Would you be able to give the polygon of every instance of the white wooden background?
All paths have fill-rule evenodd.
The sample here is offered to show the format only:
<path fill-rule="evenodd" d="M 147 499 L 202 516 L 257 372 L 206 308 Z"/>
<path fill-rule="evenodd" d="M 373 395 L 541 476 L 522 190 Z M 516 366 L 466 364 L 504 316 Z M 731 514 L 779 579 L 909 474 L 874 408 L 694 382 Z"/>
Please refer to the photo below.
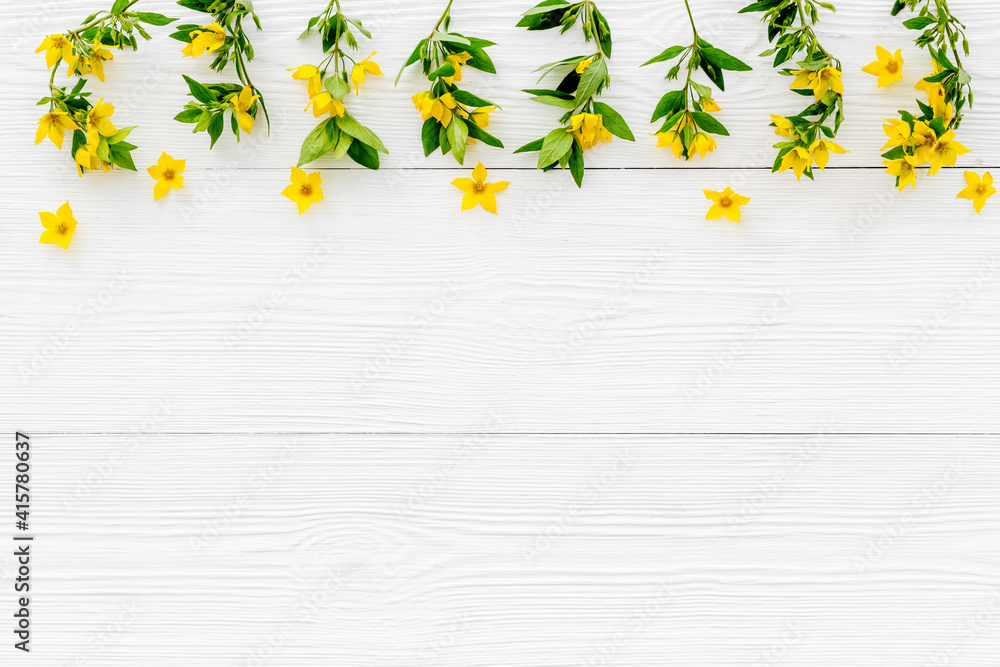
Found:
<path fill-rule="evenodd" d="M 67 154 L 32 144 L 47 76 L 35 49 L 42 36 L 77 24 L 98 5 L 80 0 L 4 3 L 4 175 L 0 182 L 0 428 L 6 432 L 0 472 L 11 475 L 13 431 L 33 434 L 36 543 L 33 652 L 28 660 L 3 645 L 3 665 L 409 665 L 574 667 L 578 665 L 995 665 L 1000 649 L 1000 372 L 1000 204 L 992 201 L 980 218 L 956 196 L 964 168 L 1000 170 L 997 74 L 1000 6 L 981 0 L 951 0 L 969 30 L 976 99 L 959 137 L 975 152 L 900 198 L 880 168 L 881 118 L 914 106 L 912 85 L 930 66 L 882 0 L 841 0 L 819 31 L 845 65 L 847 119 L 839 139 L 850 150 L 813 183 L 771 174 L 769 113 L 792 113 L 801 102 L 756 54 L 766 47 L 756 16 L 735 14 L 741 2 L 695 1 L 703 36 L 758 68 L 730 79 L 719 116 L 733 132 L 707 160 L 678 163 L 650 138 L 649 112 L 666 87 L 662 68 L 637 68 L 664 47 L 690 39 L 681 1 L 611 0 L 602 5 L 616 36 L 609 101 L 627 117 L 640 141 L 591 150 L 582 192 L 563 173 L 535 173 L 532 157 L 478 146 L 469 153 L 512 186 L 499 197 L 500 215 L 460 212 L 452 157 L 423 158 L 410 95 L 424 87 L 415 71 L 392 88 L 394 72 L 436 19 L 444 2 L 346 1 L 345 10 L 369 23 L 385 78 L 373 77 L 350 107 L 390 148 L 379 173 L 322 161 L 326 200 L 300 218 L 280 193 L 311 125 L 304 90 L 284 69 L 317 60 L 318 43 L 293 39 L 323 4 L 260 0 L 253 78 L 268 96 L 274 126 L 237 146 L 229 135 L 210 153 L 205 138 L 170 120 L 186 101 L 181 73 L 216 81 L 205 59 L 183 59 L 164 28 L 137 54 L 118 54 L 98 92 L 116 104 L 118 126 L 135 124 L 136 162 L 144 170 L 163 150 L 187 161 L 186 186 L 155 205 L 145 173 L 74 174 Z M 558 113 L 526 100 L 536 65 L 585 51 L 576 37 L 514 29 L 516 18 L 531 2 L 457 0 L 453 28 L 494 40 L 498 77 L 469 71 L 467 87 L 502 104 L 491 127 L 510 149 L 545 133 Z M 69 198 L 80 224 L 69 252 L 37 244 L 40 212 Z M 741 225 L 705 222 L 703 190 L 729 185 L 752 198 Z M 874 58 L 874 44 L 904 49 L 905 80 L 883 91 L 859 68 Z M 2 556 L 1 632 L 10 640 L 12 557 Z M 195 14 L 162 0 L 143 0 L 146 8 L 194 22 Z"/>

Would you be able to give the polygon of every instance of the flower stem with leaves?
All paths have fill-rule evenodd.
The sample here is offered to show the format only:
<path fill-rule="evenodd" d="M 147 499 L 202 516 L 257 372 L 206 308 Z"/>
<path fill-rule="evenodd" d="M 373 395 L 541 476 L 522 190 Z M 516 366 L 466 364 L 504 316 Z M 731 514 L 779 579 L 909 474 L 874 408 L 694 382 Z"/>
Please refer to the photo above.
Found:
<path fill-rule="evenodd" d="M 696 153 L 703 157 L 717 147 L 710 134 L 729 136 L 728 129 L 708 113 L 720 110 L 713 97 L 711 88 L 694 80 L 694 74 L 700 69 L 721 92 L 725 90 L 724 71 L 751 71 L 751 66 L 700 38 L 688 0 L 684 0 L 693 33 L 693 42 L 687 46 L 671 46 L 641 66 L 678 59 L 664 78 L 676 81 L 682 68 L 686 70 L 685 85 L 680 89 L 666 93 L 660 100 L 653 113 L 651 122 L 655 122 L 661 118 L 667 118 L 654 136 L 658 137 L 657 145 L 671 148 L 675 157 L 690 160 Z"/>
<path fill-rule="evenodd" d="M 561 0 L 545 0 L 526 12 L 516 25 L 531 30 L 546 30 L 558 27 L 563 34 L 579 22 L 586 41 L 595 43 L 597 48 L 594 53 L 569 58 L 544 65 L 536 70 L 542 72 L 539 82 L 551 75 L 563 77 L 555 88 L 526 89 L 534 101 L 567 110 L 559 120 L 560 126 L 541 138 L 524 145 L 514 152 L 539 152 L 537 168 L 548 171 L 557 167 L 569 168 L 578 187 L 582 187 L 585 169 L 584 152 L 600 143 L 610 142 L 614 136 L 634 142 L 634 135 L 621 115 L 611 107 L 597 98 L 610 86 L 609 62 L 612 51 L 611 31 L 607 21 L 592 0 L 572 3 Z"/>
<path fill-rule="evenodd" d="M 933 73 L 919 81 L 915 87 L 928 95 L 927 104 L 918 100 L 919 115 L 902 110 L 899 119 L 888 119 L 883 127 L 890 141 L 882 148 L 889 150 L 882 154 L 888 173 L 896 177 L 896 185 L 900 193 L 908 186 L 916 187 L 916 168 L 929 164 L 929 174 L 934 175 L 941 167 L 954 167 L 958 157 L 970 151 L 955 140 L 954 130 L 960 126 L 966 107 L 972 107 L 971 78 L 962 65 L 962 55 L 969 56 L 969 44 L 964 32 L 965 26 L 952 15 L 946 0 L 896 0 L 891 13 L 895 16 L 905 8 L 917 15 L 904 21 L 904 26 L 919 33 L 915 40 L 917 46 L 927 49 L 933 61 Z"/>
<path fill-rule="evenodd" d="M 831 3 L 812 0 L 762 0 L 742 8 L 739 13 L 763 12 L 762 21 L 767 25 L 767 36 L 773 47 L 762 53 L 762 57 L 773 55 L 773 66 L 778 67 L 795 58 L 799 69 L 784 68 L 780 72 L 783 76 L 795 76 L 790 88 L 793 92 L 814 98 L 814 102 L 797 114 L 787 117 L 771 114 L 776 134 L 787 139 L 774 145 L 778 150 L 772 171 L 792 170 L 799 180 L 803 174 L 813 179 L 813 165 L 825 169 L 831 153 L 843 153 L 848 152 L 833 141 L 844 119 L 843 100 L 842 67 L 840 61 L 821 45 L 814 28 L 819 19 L 819 8 L 836 11 Z"/>
<path fill-rule="evenodd" d="M 428 36 L 419 42 L 401 69 L 396 79 L 397 85 L 404 70 L 419 61 L 423 73 L 431 83 L 429 90 L 418 93 L 412 97 L 415 108 L 421 113 L 424 122 L 421 134 L 425 157 L 439 149 L 444 154 L 451 153 L 459 164 L 463 164 L 469 142 L 477 140 L 494 147 L 503 148 L 503 142 L 485 130 L 489 125 L 489 114 L 500 108 L 495 103 L 460 88 L 456 82 L 463 80 L 463 67 L 468 67 L 492 74 L 496 73 L 495 66 L 485 50 L 495 42 L 450 31 L 452 0 L 450 0 Z"/>
<path fill-rule="evenodd" d="M 104 62 L 114 59 L 110 49 L 139 48 L 135 33 L 147 41 L 152 38 L 142 25 L 164 26 L 176 20 L 157 13 L 130 11 L 140 0 L 115 0 L 110 10 L 96 12 L 87 17 L 78 28 L 47 36 L 35 52 L 45 54 L 47 68 L 51 70 L 48 85 L 48 93 L 38 104 L 48 104 L 48 112 L 40 118 L 35 144 L 41 143 L 47 136 L 61 150 L 67 130 L 71 132 L 71 152 L 80 176 L 87 170 L 109 171 L 113 166 L 136 171 L 131 153 L 137 146 L 125 141 L 134 126 L 118 130 L 110 119 L 115 107 L 102 99 L 93 105 L 87 98 L 92 94 L 84 91 L 87 80 L 84 76 L 92 74 L 101 81 L 105 81 Z M 62 62 L 66 63 L 67 77 L 80 77 L 72 89 L 56 85 L 56 75 Z"/>
<path fill-rule="evenodd" d="M 302 145 L 298 166 L 304 165 L 332 152 L 335 159 L 340 160 L 346 155 L 362 166 L 375 170 L 380 166 L 379 153 L 389 153 L 374 132 L 362 125 L 345 109 L 344 102 L 354 84 L 356 95 L 368 74 L 382 75 L 378 65 L 370 60 L 374 53 L 362 60 L 356 60 L 343 49 L 342 42 L 354 51 L 359 48 L 357 38 L 351 30 L 352 26 L 369 40 L 372 36 L 360 21 L 345 16 L 341 10 L 340 0 L 331 0 L 322 13 L 310 19 L 300 38 L 308 36 L 314 31 L 321 36 L 325 58 L 317 65 L 303 65 L 294 69 L 293 78 L 308 81 L 308 91 L 314 117 L 328 116 L 311 131 Z"/>
<path fill-rule="evenodd" d="M 239 83 L 222 83 L 202 84 L 184 74 L 184 78 L 194 99 L 174 119 L 180 122 L 193 124 L 195 133 L 205 131 L 209 133 L 212 148 L 223 133 L 225 111 L 230 110 L 230 127 L 239 142 L 241 129 L 249 135 L 252 131 L 258 110 L 263 111 L 269 129 L 269 121 L 262 93 L 253 83 L 249 75 L 248 64 L 254 57 L 254 50 L 244 28 L 244 22 L 248 17 L 260 32 L 261 25 L 250 0 L 179 0 L 177 4 L 213 16 L 213 21 L 207 25 L 183 24 L 170 36 L 188 45 L 181 51 L 185 56 L 198 57 L 205 54 L 213 54 L 212 71 L 221 72 L 231 62 L 234 66 Z"/>

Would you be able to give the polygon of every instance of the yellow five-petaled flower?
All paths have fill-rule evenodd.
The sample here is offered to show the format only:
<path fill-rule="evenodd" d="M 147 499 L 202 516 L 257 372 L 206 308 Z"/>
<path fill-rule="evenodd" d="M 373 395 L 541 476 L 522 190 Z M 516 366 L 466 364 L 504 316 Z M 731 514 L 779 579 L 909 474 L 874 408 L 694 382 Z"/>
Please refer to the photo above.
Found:
<path fill-rule="evenodd" d="M 965 198 L 973 201 L 973 206 L 979 215 L 988 198 L 992 197 L 996 193 L 996 189 L 993 185 L 993 178 L 990 172 L 985 172 L 982 177 L 971 171 L 965 171 L 965 178 L 967 187 L 958 193 L 957 198 Z"/>
<path fill-rule="evenodd" d="M 901 50 L 897 50 L 894 55 L 886 49 L 877 45 L 876 48 L 877 60 L 863 67 L 862 71 L 878 77 L 878 87 L 882 87 L 887 86 L 903 78 L 902 71 L 904 62 L 901 54 Z"/>
<path fill-rule="evenodd" d="M 310 98 L 317 96 L 323 89 L 322 78 L 318 68 L 314 65 L 302 65 L 297 68 L 288 69 L 285 71 L 293 71 L 292 78 L 298 80 L 304 80 L 308 82 L 307 91 Z"/>
<path fill-rule="evenodd" d="M 369 59 L 378 52 L 374 50 L 368 57 L 356 63 L 352 68 L 351 79 L 356 91 L 356 95 L 359 94 L 360 85 L 365 83 L 365 73 L 382 76 L 383 74 L 378 65 Z"/>
<path fill-rule="evenodd" d="M 61 59 L 69 61 L 73 54 L 73 47 L 70 41 L 62 34 L 52 34 L 45 38 L 35 52 L 38 53 L 45 52 L 47 69 L 54 65 Z"/>
<path fill-rule="evenodd" d="M 582 149 L 586 150 L 593 147 L 599 143 L 611 142 L 614 136 L 604 127 L 602 114 L 580 113 L 570 117 L 571 126 L 566 131 L 572 134 Z"/>
<path fill-rule="evenodd" d="M 730 220 L 736 222 L 741 222 L 741 214 L 740 207 L 748 203 L 750 198 L 735 193 L 728 185 L 723 192 L 703 190 L 705 197 L 713 203 L 706 215 L 706 220 L 719 220 L 723 215 Z"/>
<path fill-rule="evenodd" d="M 148 174 L 156 181 L 154 188 L 154 201 L 158 201 L 172 189 L 183 189 L 183 174 L 185 167 L 186 160 L 177 160 L 163 151 L 156 165 L 150 166 L 147 170 Z"/>
<path fill-rule="evenodd" d="M 453 66 L 455 73 L 451 76 L 441 77 L 448 85 L 452 85 L 456 81 L 462 80 L 462 68 L 465 63 L 472 59 L 472 55 L 464 51 L 460 53 L 448 55 L 446 60 Z"/>
<path fill-rule="evenodd" d="M 462 210 L 464 211 L 480 205 L 486 210 L 497 215 L 497 206 L 495 194 L 507 188 L 510 182 L 505 181 L 499 181 L 495 183 L 486 183 L 487 171 L 483 164 L 479 162 L 472 172 L 472 178 L 458 178 L 452 181 L 452 184 L 464 192 L 462 203 Z"/>
<path fill-rule="evenodd" d="M 324 199 L 321 187 L 321 172 L 314 172 L 307 175 L 304 171 L 297 167 L 291 167 L 291 183 L 281 192 L 285 197 L 295 202 L 300 216 L 314 203 L 318 203 Z"/>
<path fill-rule="evenodd" d="M 816 101 L 822 99 L 831 88 L 836 94 L 843 95 L 844 91 L 841 71 L 831 66 L 827 66 L 815 71 L 804 69 L 797 70 L 790 72 L 796 76 L 789 89 L 809 89 L 813 90 Z"/>
<path fill-rule="evenodd" d="M 39 120 L 39 126 L 36 135 L 35 145 L 37 145 L 43 141 L 46 136 L 61 150 L 65 135 L 66 130 L 75 130 L 78 126 L 72 118 L 66 111 L 56 108 L 42 116 Z"/>
<path fill-rule="evenodd" d="M 229 100 L 234 115 L 240 128 L 249 135 L 252 131 L 254 123 L 254 119 L 250 112 L 255 102 L 260 96 L 253 94 L 252 86 L 246 85 L 239 94 L 234 94 Z"/>
<path fill-rule="evenodd" d="M 207 52 L 210 53 L 220 48 L 225 44 L 226 38 L 225 30 L 218 23 L 213 23 L 203 26 L 202 25 L 200 30 L 194 30 L 190 32 L 191 42 L 180 51 L 186 57 L 198 57 Z"/>
<path fill-rule="evenodd" d="M 41 234 L 39 244 L 56 244 L 65 249 L 69 246 L 72 240 L 77 224 L 68 201 L 57 209 L 57 213 L 45 212 L 39 212 L 40 219 L 45 231 Z"/>

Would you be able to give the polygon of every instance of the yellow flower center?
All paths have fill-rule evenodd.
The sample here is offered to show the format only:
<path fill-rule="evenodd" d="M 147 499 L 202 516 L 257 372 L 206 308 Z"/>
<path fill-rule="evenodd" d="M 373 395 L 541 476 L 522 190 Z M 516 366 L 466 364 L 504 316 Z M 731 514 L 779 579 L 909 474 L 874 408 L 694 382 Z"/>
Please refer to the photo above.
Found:
<path fill-rule="evenodd" d="M 728 197 L 724 197 L 720 199 L 719 204 L 722 208 L 727 208 L 731 206 L 732 204 L 732 200 Z"/>
<path fill-rule="evenodd" d="M 68 232 L 67 227 L 65 223 L 60 223 L 57 228 L 57 233 L 61 235 L 64 235 Z"/>
<path fill-rule="evenodd" d="M 485 183 L 475 182 L 474 185 L 474 190 L 478 192 L 482 192 L 486 189 L 486 185 Z"/>
<path fill-rule="evenodd" d="M 163 180 L 173 180 L 175 176 L 174 170 L 170 169 L 165 169 L 162 174 Z"/>
<path fill-rule="evenodd" d="M 977 194 L 984 194 L 986 191 L 986 187 L 983 185 L 979 185 L 976 189 Z"/>
<path fill-rule="evenodd" d="M 300 186 L 300 194 L 307 197 L 312 195 L 312 186 L 308 184 L 303 184 L 305 185 Z"/>
<path fill-rule="evenodd" d="M 899 68 L 897 63 L 895 61 L 891 61 L 886 65 L 886 70 L 890 73 L 897 73 Z"/>

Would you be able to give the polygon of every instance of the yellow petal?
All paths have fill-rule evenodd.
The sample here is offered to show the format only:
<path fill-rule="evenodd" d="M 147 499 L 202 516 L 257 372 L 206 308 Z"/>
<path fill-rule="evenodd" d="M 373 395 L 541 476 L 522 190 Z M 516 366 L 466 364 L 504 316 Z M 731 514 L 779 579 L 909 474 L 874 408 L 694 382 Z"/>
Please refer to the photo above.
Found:
<path fill-rule="evenodd" d="M 452 181 L 452 185 L 453 185 L 463 191 L 468 192 L 472 192 L 475 188 L 475 181 L 469 178 L 457 178 Z"/>
<path fill-rule="evenodd" d="M 488 175 L 486 169 L 482 163 L 478 162 L 477 166 L 473 169 L 472 173 L 472 177 L 476 182 L 480 183 L 484 183 Z"/>
<path fill-rule="evenodd" d="M 154 201 L 158 201 L 168 193 L 170 189 L 168 182 L 164 180 L 158 180 L 154 186 Z"/>

